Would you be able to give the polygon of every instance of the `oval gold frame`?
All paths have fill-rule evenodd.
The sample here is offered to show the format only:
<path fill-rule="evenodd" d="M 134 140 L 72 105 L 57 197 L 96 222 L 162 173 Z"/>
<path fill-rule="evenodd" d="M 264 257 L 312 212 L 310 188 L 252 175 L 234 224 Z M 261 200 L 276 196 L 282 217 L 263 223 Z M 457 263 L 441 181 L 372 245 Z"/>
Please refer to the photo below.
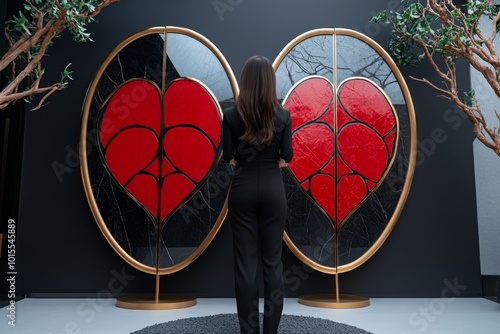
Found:
<path fill-rule="evenodd" d="M 338 28 L 322 28 L 309 31 L 298 36 L 286 45 L 273 62 L 273 67 L 275 72 L 287 54 L 297 45 L 301 42 L 309 38 L 322 35 L 333 35 L 333 41 L 334 68 L 333 79 L 337 87 L 336 60 L 336 36 L 349 36 L 365 42 L 383 58 L 396 78 L 402 92 L 408 111 L 408 117 L 410 132 L 410 153 L 407 172 L 403 188 L 394 212 L 382 233 L 375 242 L 364 254 L 354 261 L 336 268 L 321 265 L 312 260 L 301 252 L 293 242 L 285 231 L 284 236 L 284 241 L 289 248 L 303 263 L 316 270 L 328 274 L 336 274 L 350 271 L 360 266 L 373 256 L 386 240 L 393 229 L 400 216 L 406 202 L 412 182 L 416 164 L 417 144 L 417 136 L 416 119 L 414 107 L 408 87 L 399 69 L 393 60 L 385 50 L 376 42 L 370 38 L 354 30 Z M 340 233 L 341 229 L 336 229 L 337 233 Z"/>
<path fill-rule="evenodd" d="M 149 274 L 157 275 L 164 275 L 176 272 L 190 265 L 195 259 L 199 257 L 212 241 L 219 230 L 224 220 L 227 213 L 227 197 L 219 215 L 214 225 L 209 233 L 192 254 L 178 264 L 167 268 L 159 269 L 146 265 L 138 261 L 122 249 L 111 234 L 101 214 L 96 202 L 91 186 L 89 174 L 87 157 L 86 153 L 87 149 L 87 127 L 92 97 L 101 78 L 106 69 L 114 57 L 130 43 L 144 36 L 154 34 L 161 34 L 165 35 L 164 51 L 162 85 L 162 92 L 165 88 L 166 53 L 167 41 L 167 33 L 174 33 L 182 34 L 196 39 L 209 49 L 217 57 L 224 69 L 230 82 L 234 97 L 238 96 L 239 90 L 236 79 L 232 70 L 225 58 L 216 46 L 205 37 L 189 29 L 172 26 L 164 27 L 152 27 L 139 32 L 125 39 L 114 48 L 101 65 L 96 73 L 86 94 L 84 107 L 82 115 L 79 149 L 80 167 L 85 193 L 93 215 L 102 233 L 108 242 L 117 254 L 129 264 L 136 269 Z"/>

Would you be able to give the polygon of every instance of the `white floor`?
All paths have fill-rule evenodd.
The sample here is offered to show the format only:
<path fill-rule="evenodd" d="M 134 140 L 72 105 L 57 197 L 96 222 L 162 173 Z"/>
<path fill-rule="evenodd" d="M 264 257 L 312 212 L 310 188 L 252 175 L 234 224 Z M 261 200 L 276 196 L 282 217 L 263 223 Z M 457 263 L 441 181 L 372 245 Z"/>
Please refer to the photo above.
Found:
<path fill-rule="evenodd" d="M 319 317 L 356 326 L 376 334 L 411 334 L 415 333 L 438 334 L 500 334 L 500 304 L 481 298 L 391 299 L 379 298 L 370 300 L 371 306 L 354 309 L 330 309 L 310 307 L 299 304 L 296 299 L 289 298 L 285 300 L 284 313 L 288 314 Z M 125 334 L 154 324 L 182 318 L 203 316 L 224 313 L 235 313 L 235 299 L 198 299 L 196 306 L 177 310 L 143 311 L 122 309 L 114 306 L 115 299 L 24 299 L 15 303 L 15 314 L 6 307 L 0 309 L 0 333 L 67 334 Z M 9 315 L 15 315 L 15 326 L 9 325 Z"/>

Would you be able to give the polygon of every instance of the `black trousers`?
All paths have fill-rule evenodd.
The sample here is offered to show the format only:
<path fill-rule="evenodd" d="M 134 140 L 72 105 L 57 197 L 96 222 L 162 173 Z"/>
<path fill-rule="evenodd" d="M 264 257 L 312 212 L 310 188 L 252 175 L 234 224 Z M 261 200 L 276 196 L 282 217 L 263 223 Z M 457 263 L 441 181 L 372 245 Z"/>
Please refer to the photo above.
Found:
<path fill-rule="evenodd" d="M 260 161 L 248 166 L 237 166 L 229 194 L 228 207 L 228 217 L 231 225 L 234 249 L 235 289 L 238 315 L 241 333 L 248 334 L 259 334 L 259 311 L 258 307 L 259 289 L 258 279 L 259 257 L 259 249 L 261 253 L 264 284 L 264 307 L 263 334 L 276 334 L 279 326 L 283 307 L 284 288 L 283 277 L 283 266 L 281 261 L 284 226 L 286 218 L 287 208 L 286 198 L 281 173 L 276 162 L 264 162 Z"/>

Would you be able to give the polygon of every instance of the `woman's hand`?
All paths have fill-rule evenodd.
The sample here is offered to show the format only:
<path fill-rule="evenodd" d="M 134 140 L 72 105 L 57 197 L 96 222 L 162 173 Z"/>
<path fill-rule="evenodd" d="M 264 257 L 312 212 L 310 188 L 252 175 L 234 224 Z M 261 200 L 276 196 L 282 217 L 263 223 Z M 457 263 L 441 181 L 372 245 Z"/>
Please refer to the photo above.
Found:
<path fill-rule="evenodd" d="M 236 167 L 237 163 L 238 162 L 234 159 L 236 158 L 232 158 L 229 162 L 229 166 L 230 164 L 233 168 L 234 169 Z"/>
<path fill-rule="evenodd" d="M 288 166 L 288 162 L 287 164 L 284 159 L 280 158 L 279 160 L 278 158 L 278 167 L 281 168 Z"/>

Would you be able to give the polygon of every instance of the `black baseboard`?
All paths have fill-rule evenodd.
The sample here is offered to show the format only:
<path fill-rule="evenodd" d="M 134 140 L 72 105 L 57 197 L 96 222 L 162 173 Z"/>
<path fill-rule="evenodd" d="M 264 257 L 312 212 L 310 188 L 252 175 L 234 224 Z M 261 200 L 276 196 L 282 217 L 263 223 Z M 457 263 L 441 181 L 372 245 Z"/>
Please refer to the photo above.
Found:
<path fill-rule="evenodd" d="M 483 296 L 484 298 L 500 303 L 500 276 L 496 276 L 484 275 L 482 276 Z"/>
<path fill-rule="evenodd" d="M 10 299 L 4 299 L 0 300 L 0 308 L 2 308 L 8 306 L 14 302 L 14 303 L 19 301 L 23 299 L 24 299 L 24 297 L 18 296 L 14 297 L 16 298 Z"/>

